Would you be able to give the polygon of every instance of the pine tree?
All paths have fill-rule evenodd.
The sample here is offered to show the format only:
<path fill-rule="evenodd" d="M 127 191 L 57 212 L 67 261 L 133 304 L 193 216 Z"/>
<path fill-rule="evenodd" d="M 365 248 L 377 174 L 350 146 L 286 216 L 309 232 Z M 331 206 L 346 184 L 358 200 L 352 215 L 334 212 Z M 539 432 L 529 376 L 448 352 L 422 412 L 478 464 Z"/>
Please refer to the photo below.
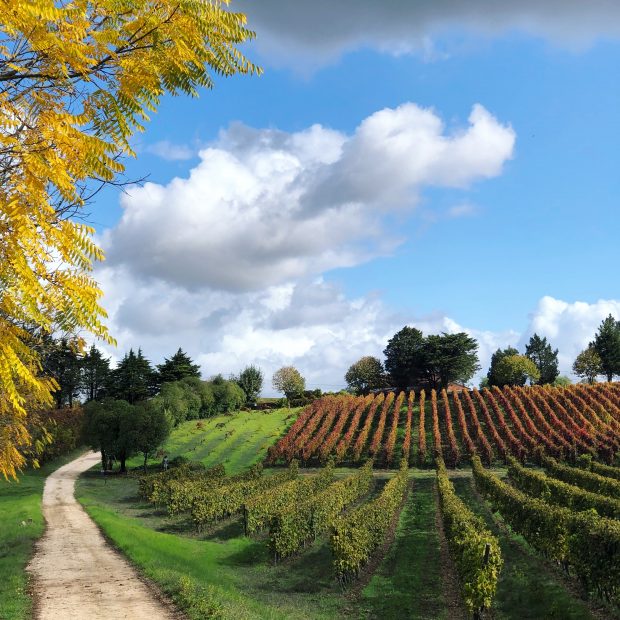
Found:
<path fill-rule="evenodd" d="M 607 375 L 607 380 L 611 382 L 614 375 L 620 375 L 620 321 L 615 320 L 611 313 L 601 324 L 593 342 L 590 344 L 598 354 L 601 360 L 601 366 L 603 374 Z"/>
<path fill-rule="evenodd" d="M 108 392 L 111 397 L 118 400 L 124 400 L 131 404 L 144 400 L 155 394 L 157 390 L 156 383 L 156 374 L 150 363 L 143 355 L 140 348 L 136 354 L 131 348 L 118 365 L 110 374 Z"/>
<path fill-rule="evenodd" d="M 535 332 L 526 346 L 525 355 L 535 363 L 540 373 L 540 378 L 537 383 L 540 384 L 552 384 L 559 375 L 558 360 L 558 348 L 554 351 L 545 337 L 541 339 Z"/>
<path fill-rule="evenodd" d="M 45 339 L 42 362 L 43 370 L 45 375 L 54 379 L 58 386 L 53 395 L 56 408 L 60 408 L 66 405 L 72 408 L 74 400 L 79 395 L 81 363 L 78 340 L 63 338 L 55 340 L 50 337 Z"/>
<path fill-rule="evenodd" d="M 170 358 L 165 358 L 164 363 L 157 366 L 157 380 L 160 385 L 164 383 L 178 381 L 187 377 L 195 377 L 200 378 L 201 375 L 200 366 L 194 363 L 190 357 L 179 348 L 177 352 Z"/>
<path fill-rule="evenodd" d="M 89 351 L 83 357 L 81 363 L 81 379 L 80 386 L 82 391 L 85 396 L 86 401 L 101 400 L 106 394 L 106 388 L 109 382 L 110 372 L 110 362 L 109 358 L 105 358 L 93 344 Z"/>

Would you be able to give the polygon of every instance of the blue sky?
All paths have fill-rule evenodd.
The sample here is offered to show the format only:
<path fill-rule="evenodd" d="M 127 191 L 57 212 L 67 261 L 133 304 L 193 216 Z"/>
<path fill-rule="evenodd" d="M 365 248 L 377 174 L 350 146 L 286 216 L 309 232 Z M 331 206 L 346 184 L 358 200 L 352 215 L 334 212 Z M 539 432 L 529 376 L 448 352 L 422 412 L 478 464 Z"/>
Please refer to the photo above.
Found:
<path fill-rule="evenodd" d="M 537 330 L 560 348 L 562 370 L 566 370 L 608 312 L 620 317 L 620 297 L 615 276 L 619 257 L 617 207 L 620 185 L 618 143 L 620 132 L 620 36 L 609 31 L 603 2 L 582 10 L 570 2 L 561 24 L 534 8 L 526 19 L 508 8 L 494 20 L 453 14 L 450 2 L 439 3 L 437 14 L 408 30 L 392 9 L 368 5 L 368 19 L 326 14 L 332 22 L 325 36 L 309 37 L 301 24 L 321 19 L 322 6 L 289 6 L 286 16 L 292 26 L 282 31 L 281 2 L 274 0 L 247 16 L 258 38 L 246 51 L 265 68 L 262 77 L 221 79 L 198 99 L 168 97 L 136 143 L 137 157 L 126 165 L 129 179 L 147 177 L 150 184 L 123 197 L 109 188 L 92 207 L 90 215 L 109 257 L 99 272 L 113 333 L 120 343 L 115 358 L 130 346 L 141 346 L 156 364 L 181 346 L 201 363 L 204 375 L 235 372 L 252 362 L 261 365 L 268 377 L 280 364 L 296 364 L 312 386 L 339 387 L 347 367 L 363 354 L 380 354 L 388 337 L 407 323 L 429 332 L 466 330 L 479 339 L 483 367 L 495 347 L 521 343 Z M 467 120 L 477 105 L 484 110 L 481 121 Z"/>

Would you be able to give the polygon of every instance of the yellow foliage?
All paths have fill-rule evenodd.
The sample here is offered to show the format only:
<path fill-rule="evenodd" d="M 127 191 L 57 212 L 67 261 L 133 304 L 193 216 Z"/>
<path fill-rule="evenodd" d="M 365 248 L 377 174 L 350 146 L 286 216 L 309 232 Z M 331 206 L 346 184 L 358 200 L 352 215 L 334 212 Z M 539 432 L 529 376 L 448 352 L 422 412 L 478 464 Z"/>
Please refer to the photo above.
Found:
<path fill-rule="evenodd" d="M 254 36 L 246 27 L 245 15 L 229 11 L 225 2 L 215 0 L 45 0 L 0 0 L 0 289 L 0 471 L 6 478 L 24 465 L 23 452 L 30 440 L 25 424 L 27 411 L 50 403 L 54 383 L 42 376 L 36 349 L 37 335 L 58 330 L 68 332 L 87 331 L 108 342 L 113 342 L 103 322 L 105 314 L 99 302 L 102 294 L 91 274 L 94 262 L 104 257 L 92 239 L 93 229 L 69 218 L 84 205 L 84 198 L 99 184 L 112 181 L 123 168 L 118 156 L 132 154 L 128 139 L 148 121 L 148 112 L 155 111 L 163 93 L 196 95 L 199 87 L 213 87 L 213 75 L 253 74 L 260 71 L 235 47 Z"/>

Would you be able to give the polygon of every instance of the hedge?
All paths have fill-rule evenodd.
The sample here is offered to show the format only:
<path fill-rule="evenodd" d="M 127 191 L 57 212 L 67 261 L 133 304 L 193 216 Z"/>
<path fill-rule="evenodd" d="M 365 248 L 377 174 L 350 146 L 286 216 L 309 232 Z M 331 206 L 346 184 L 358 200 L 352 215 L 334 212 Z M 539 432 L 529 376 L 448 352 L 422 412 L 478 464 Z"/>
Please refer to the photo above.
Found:
<path fill-rule="evenodd" d="M 551 475 L 556 478 L 590 491 L 618 499 L 620 499 L 620 480 L 615 480 L 590 471 L 586 471 L 582 469 L 559 463 L 555 459 L 548 457 L 543 457 L 542 462 L 544 466 Z"/>
<path fill-rule="evenodd" d="M 437 458 L 437 481 L 442 518 L 452 557 L 455 562 L 461 585 L 461 591 L 464 602 L 469 612 L 477 618 L 483 610 L 491 607 L 497 588 L 497 583 L 503 562 L 498 539 L 487 529 L 483 521 L 472 513 L 455 493 L 454 488 L 448 477 L 443 459 Z"/>
<path fill-rule="evenodd" d="M 329 486 L 314 496 L 301 502 L 290 505 L 273 517 L 270 526 L 270 547 L 276 560 L 293 554 L 309 541 L 313 540 L 319 535 L 330 527 L 336 517 L 348 506 L 367 493 L 373 480 L 372 461 L 369 461 L 354 474 Z"/>
<path fill-rule="evenodd" d="M 508 474 L 513 484 L 519 489 L 527 494 L 539 496 L 546 501 L 578 511 L 584 511 L 594 508 L 599 515 L 611 518 L 620 518 L 620 501 L 616 499 L 595 493 L 567 483 L 548 476 L 543 473 L 524 467 L 511 456 L 508 460 L 509 465 Z"/>
<path fill-rule="evenodd" d="M 542 500 L 530 497 L 485 470 L 477 456 L 472 457 L 472 468 L 477 488 L 501 513 L 505 521 L 534 547 L 546 556 L 559 562 L 568 571 L 569 567 L 573 568 L 587 592 L 594 590 L 602 597 L 618 602 L 620 586 L 620 522 L 598 516 L 595 511 L 575 512 L 570 509 L 551 505 Z"/>
<path fill-rule="evenodd" d="M 408 487 L 408 465 L 406 459 L 402 459 L 399 472 L 387 482 L 379 497 L 346 515 L 338 517 L 333 522 L 330 543 L 333 556 L 333 564 L 336 575 L 341 584 L 346 584 L 358 576 L 361 569 L 369 560 L 376 548 L 380 546 L 383 541 L 395 514 L 402 502 Z"/>

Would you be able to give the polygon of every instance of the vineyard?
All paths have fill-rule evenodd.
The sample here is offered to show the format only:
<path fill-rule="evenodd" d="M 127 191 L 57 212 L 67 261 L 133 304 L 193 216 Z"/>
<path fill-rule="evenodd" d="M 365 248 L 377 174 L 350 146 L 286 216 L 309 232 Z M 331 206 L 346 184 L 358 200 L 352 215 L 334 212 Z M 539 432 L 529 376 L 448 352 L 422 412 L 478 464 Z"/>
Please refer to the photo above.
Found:
<path fill-rule="evenodd" d="M 262 610 L 248 617 L 332 618 L 337 617 L 498 617 L 620 618 L 620 478 L 618 434 L 620 419 L 620 388 L 614 384 L 560 388 L 535 387 L 474 390 L 470 392 L 384 393 L 362 397 L 328 396 L 281 420 L 280 433 L 262 460 L 248 459 L 245 468 L 227 473 L 225 463 L 187 461 L 166 471 L 138 475 L 134 481 L 139 500 L 134 513 L 173 532 L 199 556 L 220 558 L 216 564 L 206 559 L 194 573 L 199 583 L 212 584 L 211 576 L 227 567 L 227 591 L 218 584 L 218 598 L 233 618 L 240 600 L 250 601 Z M 144 546 L 166 544 L 166 539 L 152 538 L 146 528 L 132 530 L 135 541 L 124 538 L 124 519 L 117 517 L 118 528 L 105 531 L 139 556 Z M 223 441 L 228 440 L 229 426 L 220 421 L 205 428 L 194 428 L 196 446 L 202 434 L 220 432 Z M 438 583 L 451 583 L 461 611 L 451 611 Z M 187 552 L 179 551 L 179 570 L 187 570 Z M 127 511 L 127 496 L 120 495 L 115 510 Z M 355 600 L 342 593 L 358 592 L 368 583 Z M 106 490 L 102 507 L 109 504 Z"/>
<path fill-rule="evenodd" d="M 434 455 L 440 455 L 450 469 L 469 462 L 475 454 L 484 464 L 505 463 L 509 457 L 540 462 L 543 455 L 574 463 L 580 455 L 589 455 L 604 464 L 611 464 L 620 447 L 620 387 L 616 384 L 599 384 L 594 386 L 576 385 L 564 388 L 533 387 L 508 387 L 448 393 L 432 390 L 429 394 L 381 393 L 365 397 L 329 396 L 318 400 L 303 410 L 286 434 L 268 451 L 267 464 L 288 463 L 295 459 L 308 466 L 322 465 L 332 458 L 339 464 L 352 465 L 372 458 L 376 466 L 392 468 L 403 458 L 412 466 L 432 466 L 435 462 Z"/>

